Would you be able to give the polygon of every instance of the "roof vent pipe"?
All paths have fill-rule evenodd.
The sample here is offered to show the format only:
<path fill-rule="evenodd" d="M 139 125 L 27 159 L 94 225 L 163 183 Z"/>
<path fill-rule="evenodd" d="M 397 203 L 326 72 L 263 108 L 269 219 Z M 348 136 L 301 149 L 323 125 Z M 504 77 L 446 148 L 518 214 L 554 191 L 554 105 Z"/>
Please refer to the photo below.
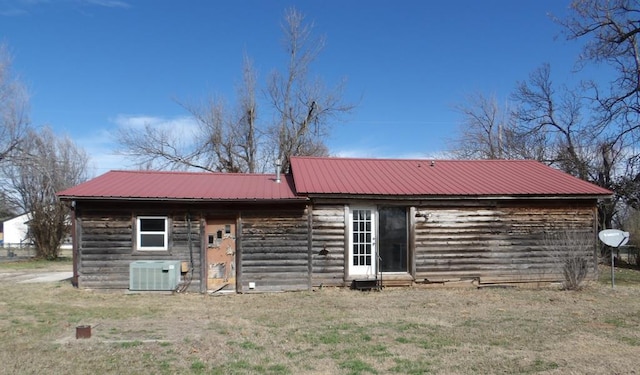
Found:
<path fill-rule="evenodd" d="M 280 178 L 281 170 L 281 163 L 280 159 L 278 159 L 275 161 L 276 173 L 276 178 L 275 182 L 278 183 L 282 182 L 281 181 L 281 176 Z"/>

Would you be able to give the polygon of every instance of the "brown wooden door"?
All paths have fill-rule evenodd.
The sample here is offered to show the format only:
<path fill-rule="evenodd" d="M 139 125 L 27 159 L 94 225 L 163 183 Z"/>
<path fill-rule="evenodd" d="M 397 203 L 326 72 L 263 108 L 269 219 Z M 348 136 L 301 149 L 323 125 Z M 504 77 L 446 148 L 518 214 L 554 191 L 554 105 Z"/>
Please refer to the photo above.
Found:
<path fill-rule="evenodd" d="M 235 277 L 236 279 L 235 269 L 236 231 L 235 220 L 208 219 L 206 227 L 207 261 L 207 290 L 218 290 L 222 289 L 229 290 L 235 290 Z"/>

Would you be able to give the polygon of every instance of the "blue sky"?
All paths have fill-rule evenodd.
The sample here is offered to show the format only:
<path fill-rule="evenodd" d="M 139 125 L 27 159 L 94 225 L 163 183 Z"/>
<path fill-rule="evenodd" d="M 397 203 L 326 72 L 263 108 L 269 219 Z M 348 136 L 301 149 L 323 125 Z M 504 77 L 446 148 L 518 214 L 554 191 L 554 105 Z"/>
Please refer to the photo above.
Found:
<path fill-rule="evenodd" d="M 580 45 L 565 40 L 550 14 L 562 17 L 567 13 L 569 0 L 354 1 L 336 0 L 314 1 L 275 1 L 57 0 L 0 0 L 0 41 L 6 43 L 14 57 L 13 67 L 31 93 L 31 116 L 34 126 L 49 125 L 60 134 L 67 134 L 90 153 L 95 174 L 131 166 L 114 152 L 113 134 L 120 128 L 149 123 L 161 126 L 187 126 L 191 120 L 175 100 L 196 102 L 210 95 L 226 96 L 231 103 L 236 85 L 240 80 L 243 55 L 251 57 L 262 81 L 283 62 L 281 23 L 284 10 L 293 5 L 315 23 L 315 34 L 326 36 L 326 47 L 311 70 L 329 85 L 347 79 L 346 99 L 359 105 L 345 120 L 335 124 L 328 145 L 334 155 L 374 157 L 431 157 L 441 155 L 460 125 L 460 115 L 452 109 L 469 93 L 480 92 L 506 99 L 518 81 L 526 80 L 529 73 L 546 61 L 551 64 L 555 83 L 573 83 L 577 77 L 572 73 Z"/>

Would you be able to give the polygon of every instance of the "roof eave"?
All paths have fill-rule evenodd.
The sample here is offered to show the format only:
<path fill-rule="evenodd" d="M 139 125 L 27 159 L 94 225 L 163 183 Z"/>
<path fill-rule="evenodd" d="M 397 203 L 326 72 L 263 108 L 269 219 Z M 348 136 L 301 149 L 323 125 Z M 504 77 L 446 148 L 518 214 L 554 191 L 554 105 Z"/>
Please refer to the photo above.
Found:
<path fill-rule="evenodd" d="M 308 201 L 308 197 L 282 198 L 273 199 L 257 198 L 229 199 L 188 198 L 178 198 L 156 197 L 97 197 L 93 196 L 89 197 L 85 196 L 60 196 L 59 198 L 63 201 L 91 201 L 95 202 L 100 201 L 106 201 L 115 202 L 119 201 L 124 202 L 161 202 L 184 203 L 293 203 L 298 202 L 300 203 Z"/>
<path fill-rule="evenodd" d="M 395 195 L 373 194 L 318 194 L 310 193 L 306 195 L 309 199 L 332 199 L 385 200 L 408 201 L 421 200 L 452 200 L 450 201 L 475 199 L 476 200 L 509 200 L 520 199 L 543 200 L 563 200 L 604 199 L 611 198 L 612 194 L 543 194 L 521 194 L 499 195 Z"/>

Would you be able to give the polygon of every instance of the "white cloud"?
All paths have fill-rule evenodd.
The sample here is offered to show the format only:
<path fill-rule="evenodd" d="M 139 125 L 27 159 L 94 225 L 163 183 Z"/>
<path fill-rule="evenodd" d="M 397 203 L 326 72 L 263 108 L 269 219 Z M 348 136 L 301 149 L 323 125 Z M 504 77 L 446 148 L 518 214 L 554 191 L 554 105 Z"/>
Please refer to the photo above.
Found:
<path fill-rule="evenodd" d="M 184 141 L 190 140 L 197 128 L 197 124 L 193 118 L 181 116 L 169 118 L 145 115 L 129 115 L 121 114 L 109 120 L 114 126 L 110 129 L 96 129 L 90 133 L 80 138 L 76 138 L 76 143 L 86 151 L 90 157 L 90 174 L 96 176 L 112 170 L 134 169 L 138 167 L 129 156 L 123 155 L 117 151 L 119 146 L 116 139 L 117 132 L 121 130 L 143 130 L 147 125 L 152 127 L 171 131 L 175 136 L 177 140 L 181 139 Z"/>
<path fill-rule="evenodd" d="M 76 144 L 84 149 L 90 158 L 89 163 L 89 174 L 93 177 L 104 173 L 110 170 L 114 170 L 131 169 L 130 163 L 125 156 L 116 154 L 116 144 L 111 132 L 105 129 L 99 129 L 81 138 L 75 139 Z"/>
<path fill-rule="evenodd" d="M 114 0 L 79 0 L 82 2 L 91 5 L 106 7 L 115 8 L 130 8 L 131 6 L 130 4 L 124 1 Z"/>
<path fill-rule="evenodd" d="M 0 0 L 0 16 L 11 17 L 27 15 L 29 14 L 31 9 L 35 7 L 48 6 L 57 6 L 61 4 L 77 4 L 81 6 L 88 6 L 127 9 L 132 6 L 129 2 L 120 0 L 68 0 L 64 1 L 40 0 L 33 0 L 5 1 Z"/>
<path fill-rule="evenodd" d="M 442 160 L 454 158 L 449 153 L 441 151 L 435 152 L 415 152 L 401 153 L 388 152 L 388 150 L 372 148 L 354 148 L 352 149 L 344 149 L 331 152 L 331 155 L 336 157 L 353 158 L 364 158 L 387 159 L 419 159 L 423 160 L 428 159 Z"/>
<path fill-rule="evenodd" d="M 176 135 L 189 136 L 193 135 L 198 129 L 198 125 L 194 118 L 187 116 L 180 116 L 169 118 L 144 115 L 133 115 L 121 114 L 110 120 L 117 125 L 119 129 L 128 130 L 126 129 L 139 130 L 143 130 L 147 126 L 161 130 L 168 130 L 174 132 Z"/>
<path fill-rule="evenodd" d="M 330 153 L 331 155 L 336 157 L 351 158 L 372 158 L 374 157 L 371 151 L 371 149 L 347 149 L 345 150 L 341 150 L 335 151 Z"/>

